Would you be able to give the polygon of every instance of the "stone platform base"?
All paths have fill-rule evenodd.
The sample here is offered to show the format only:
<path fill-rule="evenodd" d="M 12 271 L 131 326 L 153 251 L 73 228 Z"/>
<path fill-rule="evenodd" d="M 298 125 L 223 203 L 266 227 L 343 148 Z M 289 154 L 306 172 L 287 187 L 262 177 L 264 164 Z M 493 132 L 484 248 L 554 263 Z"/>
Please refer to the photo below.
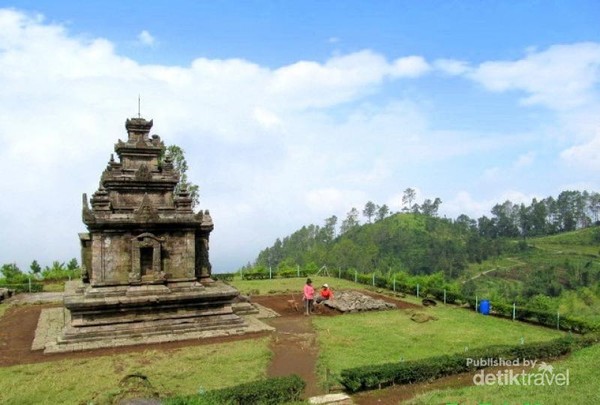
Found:
<path fill-rule="evenodd" d="M 221 282 L 215 282 L 206 287 L 198 282 L 185 280 L 155 285 L 92 286 L 81 283 L 64 294 L 64 309 L 59 309 L 60 313 L 48 312 L 40 317 L 40 325 L 47 319 L 47 327 L 41 326 L 39 341 L 34 343 L 34 347 L 39 349 L 43 348 L 45 353 L 72 351 L 106 347 L 152 343 L 220 336 L 235 335 L 246 333 L 255 329 L 242 315 L 249 315 L 256 311 L 252 308 L 239 307 L 234 311 L 233 301 L 238 294 L 236 289 Z M 257 330 L 265 330 L 261 327 Z"/>
<path fill-rule="evenodd" d="M 157 335 L 140 336 L 136 337 L 106 338 L 92 341 L 73 343 L 57 343 L 66 321 L 65 308 L 48 308 L 42 310 L 35 333 L 35 336 L 31 350 L 44 350 L 44 353 L 51 353 L 68 352 L 144 344 L 151 344 L 187 340 L 195 340 L 216 337 L 239 335 L 250 333 L 274 331 L 274 328 L 261 321 L 256 317 L 261 315 L 243 315 L 242 318 L 244 322 L 243 326 L 233 329 L 220 329 L 180 333 L 165 333 Z"/>

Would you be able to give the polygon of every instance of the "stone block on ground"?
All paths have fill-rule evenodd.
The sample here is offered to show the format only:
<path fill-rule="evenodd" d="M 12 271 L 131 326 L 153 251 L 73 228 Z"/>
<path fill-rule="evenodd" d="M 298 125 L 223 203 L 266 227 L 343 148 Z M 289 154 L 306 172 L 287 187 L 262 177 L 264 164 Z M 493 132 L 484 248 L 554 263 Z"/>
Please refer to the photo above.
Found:
<path fill-rule="evenodd" d="M 374 298 L 356 291 L 341 291 L 335 295 L 334 299 L 325 301 L 323 303 L 330 308 L 332 308 L 344 313 L 349 313 L 367 311 L 382 310 L 393 309 L 397 307 L 381 299 Z"/>

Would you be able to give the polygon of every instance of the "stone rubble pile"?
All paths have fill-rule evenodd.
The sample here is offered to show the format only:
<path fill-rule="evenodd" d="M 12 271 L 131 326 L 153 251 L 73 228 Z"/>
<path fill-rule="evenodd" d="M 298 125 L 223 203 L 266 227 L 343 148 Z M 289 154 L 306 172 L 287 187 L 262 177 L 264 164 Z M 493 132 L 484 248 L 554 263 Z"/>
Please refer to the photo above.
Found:
<path fill-rule="evenodd" d="M 345 313 L 348 312 L 352 313 L 364 311 L 383 310 L 396 308 L 395 305 L 388 303 L 383 300 L 374 298 L 355 291 L 343 291 L 339 292 L 336 292 L 334 300 L 328 300 L 323 303 L 329 307 Z"/>

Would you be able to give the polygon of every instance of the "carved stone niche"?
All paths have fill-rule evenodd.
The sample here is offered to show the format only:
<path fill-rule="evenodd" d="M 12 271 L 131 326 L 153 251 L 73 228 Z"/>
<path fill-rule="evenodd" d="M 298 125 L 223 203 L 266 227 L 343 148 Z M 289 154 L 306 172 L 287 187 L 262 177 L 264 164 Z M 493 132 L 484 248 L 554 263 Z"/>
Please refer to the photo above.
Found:
<path fill-rule="evenodd" d="M 161 282 L 165 280 L 165 274 L 162 270 L 162 254 L 161 256 L 162 245 L 165 240 L 150 233 L 142 233 L 132 239 L 132 263 L 131 272 L 129 276 L 129 280 L 131 284 L 152 283 Z"/>

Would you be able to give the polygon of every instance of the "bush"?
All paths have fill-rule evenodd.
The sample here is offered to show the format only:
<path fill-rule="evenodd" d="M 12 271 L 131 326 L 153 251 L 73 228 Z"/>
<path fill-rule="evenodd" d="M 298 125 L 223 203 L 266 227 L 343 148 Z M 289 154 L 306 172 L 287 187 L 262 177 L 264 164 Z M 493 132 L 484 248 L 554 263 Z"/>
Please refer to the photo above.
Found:
<path fill-rule="evenodd" d="M 289 268 L 284 270 L 278 271 L 276 276 L 280 278 L 289 278 L 304 277 L 308 277 L 307 271 L 301 270 L 298 273 L 298 270 L 294 268 Z"/>
<path fill-rule="evenodd" d="M 37 281 L 32 281 L 30 285 L 27 279 L 25 280 L 18 283 L 9 283 L 4 280 L 0 280 L 0 288 L 7 288 L 13 290 L 17 293 L 28 292 L 43 292 L 43 284 Z"/>
<path fill-rule="evenodd" d="M 430 288 L 425 289 L 425 294 L 431 295 L 438 300 L 444 302 L 444 290 L 442 289 Z M 458 293 L 446 290 L 445 292 L 446 298 L 446 303 L 450 304 L 454 304 L 458 300 L 463 299 L 463 297 Z"/>
<path fill-rule="evenodd" d="M 216 280 L 227 281 L 233 281 L 234 279 L 235 273 L 221 273 L 217 274 L 213 273 L 211 276 L 212 278 Z"/>
<path fill-rule="evenodd" d="M 462 353 L 439 356 L 405 362 L 366 366 L 343 370 L 341 374 L 340 381 L 348 391 L 353 392 L 372 389 L 393 384 L 408 384 L 436 379 L 445 376 L 477 370 L 484 367 L 474 362 L 467 362 L 468 359 L 477 359 L 502 358 L 508 360 L 523 359 L 547 359 L 559 357 L 581 347 L 588 346 L 597 342 L 597 337 L 576 339 L 572 337 L 562 337 L 551 341 L 543 342 L 538 342 L 514 346 L 491 346 Z"/>
<path fill-rule="evenodd" d="M 228 404 L 235 405 L 256 404 L 275 405 L 299 400 L 301 394 L 305 387 L 305 383 L 298 375 L 290 375 L 292 376 L 271 378 L 239 385 L 232 387 L 210 391 L 206 393 L 197 395 L 173 397 L 165 400 L 162 404 L 169 405 L 189 405 Z"/>
<path fill-rule="evenodd" d="M 530 309 L 522 307 L 515 307 L 515 319 L 521 321 L 529 322 L 553 328 L 557 328 L 557 321 L 560 330 L 571 331 L 584 334 L 591 332 L 600 331 L 600 325 L 592 322 L 580 319 L 568 317 L 557 317 L 557 313 Z M 513 305 L 498 303 L 492 306 L 493 314 L 499 316 L 512 319 L 513 313 Z"/>
<path fill-rule="evenodd" d="M 260 268 L 244 272 L 242 275 L 242 280 L 246 280 L 269 279 L 269 273 L 267 269 L 265 272 L 265 269 Z"/>
<path fill-rule="evenodd" d="M 553 328 L 557 328 L 557 312 L 523 307 L 517 306 L 515 320 L 523 321 Z M 386 278 L 375 274 L 375 286 L 394 290 L 393 276 L 396 276 L 395 291 L 412 295 L 416 295 L 416 282 L 419 281 L 418 277 L 413 277 L 400 273 L 390 275 Z M 600 332 L 600 324 L 580 319 L 568 317 L 559 317 L 559 329 L 584 334 L 590 332 Z M 420 292 L 421 297 L 429 295 L 438 300 L 444 302 L 444 289 L 437 287 L 440 283 L 439 276 L 434 274 L 429 280 L 423 277 Z M 450 290 L 451 286 L 446 289 L 446 303 L 453 304 L 460 302 L 465 303 L 473 310 L 477 310 L 478 300 L 474 297 L 465 296 L 455 291 Z M 512 319 L 513 309 L 512 305 L 493 301 L 491 315 Z M 357 273 L 356 279 L 359 284 L 373 285 L 373 274 Z M 355 269 L 343 270 L 339 273 L 340 278 L 355 281 L 355 276 Z M 427 286 L 428 282 L 432 283 L 436 286 Z"/>

